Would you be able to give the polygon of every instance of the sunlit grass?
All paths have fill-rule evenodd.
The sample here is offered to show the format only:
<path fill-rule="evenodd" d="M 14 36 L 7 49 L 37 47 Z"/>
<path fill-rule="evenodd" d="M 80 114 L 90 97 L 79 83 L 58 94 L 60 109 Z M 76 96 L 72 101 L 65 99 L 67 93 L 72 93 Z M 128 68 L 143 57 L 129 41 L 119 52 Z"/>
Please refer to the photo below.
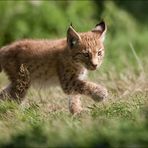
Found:
<path fill-rule="evenodd" d="M 25 102 L 20 105 L 14 102 L 4 101 L 0 102 L 0 145 L 3 147 L 24 147 L 88 147 L 92 146 L 95 147 L 109 146 L 107 147 L 122 146 L 146 146 L 148 143 L 147 113 L 148 114 L 147 106 L 148 106 L 147 100 L 148 96 L 147 87 L 147 75 L 143 76 L 142 71 L 137 74 L 129 69 L 125 69 L 125 73 L 116 73 L 116 69 L 112 68 L 106 73 L 101 69 L 96 72 L 90 74 L 88 79 L 104 84 L 109 90 L 109 96 L 107 101 L 100 103 L 96 103 L 89 98 L 84 96 L 81 98 L 85 111 L 78 115 L 72 116 L 68 110 L 68 101 L 65 95 L 59 87 L 46 89 L 37 89 L 31 88 L 28 93 Z M 3 73 L 0 77 L 0 86 L 3 87 L 8 82 Z"/>
<path fill-rule="evenodd" d="M 94 72 L 90 72 L 88 78 L 90 80 L 103 85 L 109 90 L 109 98 L 104 102 L 96 103 L 91 98 L 84 96 L 81 98 L 84 110 L 80 115 L 70 115 L 68 108 L 68 101 L 67 97 L 62 91 L 60 87 L 42 88 L 31 88 L 22 104 L 18 104 L 12 101 L 0 101 L 0 147 L 25 148 L 36 148 L 57 147 L 61 148 L 70 147 L 78 148 L 77 147 L 125 147 L 139 148 L 148 146 L 148 48 L 148 38 L 147 23 L 138 18 L 133 16 L 130 10 L 134 9 L 138 14 L 137 7 L 142 8 L 142 2 L 133 2 L 133 7 L 126 10 L 112 1 L 103 1 L 97 6 L 95 1 L 66 1 L 57 2 L 49 1 L 44 1 L 39 4 L 29 1 L 17 3 L 15 1 L 7 2 L 4 1 L 0 3 L 0 16 L 1 20 L 0 33 L 0 45 L 19 39 L 26 38 L 52 38 L 65 37 L 68 26 L 71 21 L 77 31 L 88 31 L 98 23 L 101 16 L 106 21 L 108 29 L 105 41 L 105 58 L 101 68 Z M 4 73 L 0 73 L 0 90 L 9 83 Z M 139 16 L 146 16 L 145 11 L 139 13 Z M 124 3 L 128 6 L 130 6 L 127 2 Z M 147 18 L 143 18 L 146 22 Z"/>
<path fill-rule="evenodd" d="M 106 46 L 106 56 L 103 65 L 95 72 L 90 72 L 88 78 L 90 80 L 103 85 L 109 90 L 109 98 L 104 102 L 96 103 L 91 98 L 84 96 L 81 98 L 84 110 L 80 115 L 70 115 L 68 108 L 68 101 L 67 97 L 63 92 L 60 87 L 35 88 L 31 87 L 22 105 L 12 101 L 0 101 L 0 147 L 24 147 L 78 147 L 124 147 L 131 147 L 135 146 L 139 147 L 148 145 L 148 108 L 147 110 L 148 104 L 148 70 L 147 51 L 138 51 L 134 43 L 124 43 L 121 47 L 120 42 L 115 45 L 109 44 L 113 41 L 110 38 Z M 0 73 L 0 89 L 2 89 L 8 82 L 7 78 L 4 73 Z M 142 44 L 139 48 L 143 48 Z M 119 39 L 119 41 L 123 38 Z"/>

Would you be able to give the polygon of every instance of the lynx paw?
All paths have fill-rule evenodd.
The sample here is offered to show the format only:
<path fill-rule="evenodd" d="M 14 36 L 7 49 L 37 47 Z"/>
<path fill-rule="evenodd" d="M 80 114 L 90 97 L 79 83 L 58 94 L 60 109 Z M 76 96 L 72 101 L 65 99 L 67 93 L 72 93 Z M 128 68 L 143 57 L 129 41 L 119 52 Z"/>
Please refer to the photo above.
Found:
<path fill-rule="evenodd" d="M 102 101 L 106 99 L 108 95 L 108 92 L 106 88 L 103 87 L 99 88 L 101 87 L 97 88 L 93 94 L 92 95 L 93 100 L 96 101 Z"/>
<path fill-rule="evenodd" d="M 78 99 L 80 98 L 74 97 L 69 101 L 69 109 L 72 114 L 77 114 L 81 113 L 82 109 L 81 105 L 81 101 Z"/>
<path fill-rule="evenodd" d="M 74 105 L 74 104 L 70 106 L 69 105 L 69 109 L 72 114 L 80 114 L 82 111 L 82 107 L 78 105 Z"/>

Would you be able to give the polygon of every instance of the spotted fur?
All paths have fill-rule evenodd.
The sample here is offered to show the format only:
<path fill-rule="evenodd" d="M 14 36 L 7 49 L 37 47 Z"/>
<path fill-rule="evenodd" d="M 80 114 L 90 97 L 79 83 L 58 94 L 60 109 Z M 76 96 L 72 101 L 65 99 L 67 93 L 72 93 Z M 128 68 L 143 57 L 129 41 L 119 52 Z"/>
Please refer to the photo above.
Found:
<path fill-rule="evenodd" d="M 30 85 L 36 83 L 44 86 L 46 82 L 51 85 L 58 83 L 66 94 L 69 95 L 69 108 L 71 113 L 78 113 L 82 110 L 81 105 L 80 99 L 80 95 L 85 95 L 89 96 L 96 101 L 100 101 L 106 98 L 108 94 L 106 88 L 98 84 L 84 80 L 88 70 L 94 70 L 101 65 L 104 55 L 104 50 L 103 41 L 106 31 L 106 26 L 104 22 L 100 22 L 92 31 L 81 33 L 77 33 L 71 25 L 67 31 L 67 38 L 56 40 L 24 40 L 15 42 L 11 44 L 0 49 L 0 71 L 3 70 L 7 75 L 11 83 L 4 89 L 0 93 L 0 99 L 5 99 L 7 98 L 14 99 L 17 101 L 21 101 L 25 96 Z"/>

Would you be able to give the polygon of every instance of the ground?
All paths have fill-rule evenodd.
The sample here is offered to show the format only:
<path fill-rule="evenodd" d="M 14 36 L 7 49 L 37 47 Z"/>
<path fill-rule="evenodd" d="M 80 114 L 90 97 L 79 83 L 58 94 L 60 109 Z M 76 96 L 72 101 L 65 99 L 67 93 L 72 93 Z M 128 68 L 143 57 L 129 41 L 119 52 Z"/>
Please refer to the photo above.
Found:
<path fill-rule="evenodd" d="M 117 73 L 112 67 L 109 72 L 105 72 L 102 70 L 105 64 L 98 70 L 90 73 L 88 79 L 105 85 L 109 91 L 109 96 L 107 101 L 99 103 L 95 102 L 89 98 L 84 96 L 81 99 L 85 110 L 79 115 L 71 115 L 68 110 L 68 104 L 66 96 L 59 87 L 46 89 L 45 88 L 39 89 L 31 88 L 24 103 L 20 105 L 14 102 L 2 101 L 0 103 L 0 146 L 3 147 L 72 147 L 107 147 L 119 147 L 123 146 L 128 147 L 143 147 L 148 145 L 148 127 L 147 129 L 148 122 L 147 118 L 148 112 L 147 108 L 148 106 L 147 100 L 148 94 L 146 69 L 143 67 L 144 71 L 133 72 L 126 68 L 125 73 Z M 9 82 L 3 72 L 0 76 L 0 87 L 2 87 Z"/>

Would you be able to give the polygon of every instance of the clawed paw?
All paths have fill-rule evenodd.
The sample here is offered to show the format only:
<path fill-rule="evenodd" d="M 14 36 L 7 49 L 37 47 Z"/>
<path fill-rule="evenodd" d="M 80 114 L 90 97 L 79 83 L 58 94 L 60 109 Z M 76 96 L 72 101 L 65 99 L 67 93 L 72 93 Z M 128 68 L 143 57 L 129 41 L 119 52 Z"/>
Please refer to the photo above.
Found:
<path fill-rule="evenodd" d="M 102 101 L 106 99 L 108 95 L 108 92 L 106 88 L 101 88 L 100 90 L 100 88 L 92 94 L 92 97 L 94 101 Z"/>

